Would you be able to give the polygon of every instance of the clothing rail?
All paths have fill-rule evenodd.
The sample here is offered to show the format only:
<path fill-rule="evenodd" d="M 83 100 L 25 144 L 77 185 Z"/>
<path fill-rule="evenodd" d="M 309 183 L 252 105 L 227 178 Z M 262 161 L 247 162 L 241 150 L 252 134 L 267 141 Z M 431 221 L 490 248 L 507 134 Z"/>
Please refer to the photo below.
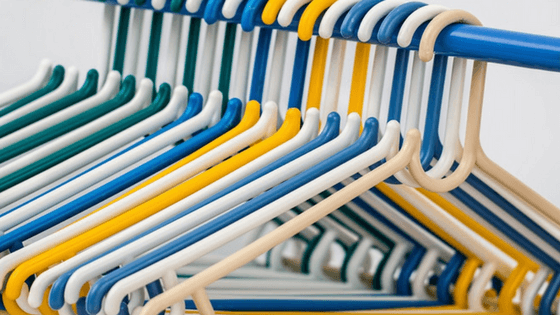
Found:
<path fill-rule="evenodd" d="M 435 46 L 435 53 L 448 56 L 459 57 L 509 65 L 560 72 L 560 38 L 537 35 L 462 24 L 456 24 L 446 28 L 439 36 Z M 259 17 L 255 24 L 260 27 L 266 27 L 296 32 L 300 16 L 304 6 L 295 17 L 291 25 L 283 27 L 276 23 L 272 25 L 265 25 Z M 157 12 L 167 12 L 192 16 L 202 18 L 205 7 L 204 3 L 196 14 L 188 12 L 183 5 L 179 12 L 173 12 L 170 8 L 170 1 L 167 1 L 165 7 Z M 418 29 L 408 50 L 418 50 L 421 36 L 426 24 Z M 146 1 L 142 4 L 137 4 L 132 0 L 124 7 L 154 10 L 150 1 Z M 243 3 L 233 19 L 227 19 L 220 15 L 220 20 L 239 24 L 244 5 Z M 101 2 L 108 5 L 121 5 L 115 0 L 87 0 L 90 1 Z M 333 34 L 333 38 L 343 38 L 340 32 L 340 25 L 338 23 Z M 393 47 L 398 47 L 396 42 L 397 34 L 394 34 L 390 43 L 382 45 Z M 372 36 L 370 43 L 375 44 L 382 44 L 377 41 L 376 36 Z M 316 23 L 314 34 L 317 35 L 319 23 Z M 356 37 L 344 39 L 357 41 Z M 377 33 L 377 26 L 373 34 Z"/>

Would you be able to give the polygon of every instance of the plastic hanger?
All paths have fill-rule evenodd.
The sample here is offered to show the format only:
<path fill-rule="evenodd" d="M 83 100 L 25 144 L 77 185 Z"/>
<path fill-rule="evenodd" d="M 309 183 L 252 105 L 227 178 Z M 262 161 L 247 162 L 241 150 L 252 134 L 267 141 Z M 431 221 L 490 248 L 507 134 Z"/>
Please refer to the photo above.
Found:
<path fill-rule="evenodd" d="M 5 107 L 20 100 L 29 96 L 35 93 L 41 89 L 45 87 L 52 78 L 53 70 L 53 65 L 51 61 L 47 59 L 41 60 L 41 62 L 37 71 L 33 77 L 27 82 L 23 84 L 13 88 L 0 94 L 0 113 L 5 115 Z"/>
<path fill-rule="evenodd" d="M 61 78 L 63 78 L 61 83 L 55 84 L 56 88 L 52 90 L 52 92 L 46 94 L 26 104 L 0 117 L 0 126 L 3 126 L 15 120 L 50 104 L 61 99 L 75 91 L 77 87 L 78 71 L 75 67 L 70 67 L 66 72 L 61 66 Z M 52 77 L 50 82 L 57 83 L 59 77 Z M 49 86 L 51 89 L 53 86 Z"/>
<path fill-rule="evenodd" d="M 213 106 L 210 106 L 210 111 L 212 107 Z M 185 76 L 187 76 L 187 73 L 185 73 Z M 234 111 L 235 111 L 235 110 L 234 109 Z M 234 116 L 235 116 L 235 115 L 234 114 Z M 230 118 L 230 120 L 231 120 L 231 119 Z M 227 124 L 226 125 L 227 127 Z"/>
<path fill-rule="evenodd" d="M 12 133 L 9 135 L 0 139 L 0 148 L 5 148 L 8 146 L 37 134 L 46 129 L 54 126 L 62 122 L 80 114 L 101 104 L 113 97 L 118 92 L 121 80 L 121 75 L 117 72 L 111 72 L 105 85 L 101 88 L 97 94 L 87 99 L 61 111 Z M 75 129 L 74 124 L 66 129 L 68 130 Z M 38 146 L 34 144 L 29 147 Z M 51 132 L 56 129 L 52 128 Z M 55 138 L 57 135 L 50 137 Z M 61 131 L 60 135 L 65 131 Z M 11 154 L 15 156 L 16 154 Z"/>
<path fill-rule="evenodd" d="M 31 103 L 36 100 L 53 91 L 58 88 L 63 81 L 64 77 L 64 68 L 59 65 L 52 68 L 52 74 L 49 80 L 45 86 L 37 91 L 19 100 L 0 109 L 0 117 L 12 112 L 27 104 Z"/>
<path fill-rule="evenodd" d="M 34 111 L 6 123 L 0 127 L 0 137 L 3 137 L 13 132 L 41 119 L 88 98 L 97 92 L 98 74 L 96 70 L 91 70 L 87 73 L 85 82 L 79 90 L 58 100 L 40 108 L 35 109 Z M 30 107 L 26 106 L 20 109 L 26 109 Z M 0 159 L 2 162 L 6 159 Z M 3 117 L 8 117 L 8 115 Z"/>

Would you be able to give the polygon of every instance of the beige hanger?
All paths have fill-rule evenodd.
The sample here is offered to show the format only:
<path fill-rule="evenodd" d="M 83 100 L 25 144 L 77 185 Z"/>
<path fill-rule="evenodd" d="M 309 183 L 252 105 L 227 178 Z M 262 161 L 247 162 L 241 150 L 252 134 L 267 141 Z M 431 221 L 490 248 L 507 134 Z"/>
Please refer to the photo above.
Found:
<path fill-rule="evenodd" d="M 453 174 L 458 181 L 449 180 L 438 183 L 426 175 L 421 166 L 419 158 L 414 158 L 410 166 L 410 170 L 414 178 L 425 188 L 438 192 L 449 191 L 447 184 L 453 186 L 462 178 L 466 179 L 465 172 L 470 167 L 474 160 L 477 167 L 509 190 L 552 221 L 560 225 L 560 209 L 534 191 L 487 157 L 481 145 L 479 136 L 480 128 L 480 113 L 473 113 L 469 109 L 468 124 L 476 122 L 476 127 L 471 130 L 467 127 L 467 132 L 464 151 L 461 160 L 461 165 L 465 163 L 464 169 L 458 168 Z M 420 46 L 420 58 L 426 62 L 433 58 L 435 42 L 438 35 L 445 26 L 457 22 L 480 25 L 480 21 L 467 12 L 460 10 L 452 10 L 450 14 L 440 14 L 429 24 L 434 27 L 427 28 L 423 34 Z M 476 75 L 481 78 L 479 84 L 484 85 L 486 70 L 486 63 L 475 61 L 473 68 L 473 79 Z M 482 105 L 483 97 L 483 90 L 474 89 L 481 94 L 474 95 L 471 88 L 470 100 Z"/>

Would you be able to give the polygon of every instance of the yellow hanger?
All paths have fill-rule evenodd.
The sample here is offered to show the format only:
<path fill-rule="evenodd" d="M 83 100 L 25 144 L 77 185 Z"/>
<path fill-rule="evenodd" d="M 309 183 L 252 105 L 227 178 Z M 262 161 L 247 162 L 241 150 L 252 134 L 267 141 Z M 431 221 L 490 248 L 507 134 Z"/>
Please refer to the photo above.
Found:
<path fill-rule="evenodd" d="M 252 127 L 258 121 L 260 113 L 260 105 L 249 103 L 242 119 L 238 125 L 231 130 L 200 149 L 183 159 L 170 166 L 161 172 L 155 175 L 145 182 L 106 205 L 96 210 L 96 212 L 125 197 L 159 179 L 210 151 Z M 48 251 L 44 255 L 39 255 L 25 262 L 34 265 L 42 261 L 43 263 L 36 266 L 41 269 L 38 271 L 24 271 L 31 274 L 39 273 L 46 269 L 53 264 L 71 257 L 49 256 L 56 255 L 57 251 Z M 3 293 L 3 300 L 9 309 L 13 303 L 15 308 L 7 310 L 12 314 L 27 314 L 24 312 L 22 313 L 17 305 L 11 301 Z M 52 310 L 47 306 L 47 310 Z M 50 260 L 49 257 L 55 258 Z M 40 257 L 44 257 L 44 261 Z M 61 246 L 66 243 L 58 245 Z M 43 303 L 42 306 L 47 304 Z"/>
<path fill-rule="evenodd" d="M 293 137 L 299 131 L 301 115 L 299 109 L 291 109 L 287 112 L 285 122 L 278 132 L 267 139 L 242 152 L 164 193 L 112 219 L 95 228 L 57 246 L 19 265 L 10 276 L 4 294 L 4 300 L 17 298 L 25 281 L 30 275 L 41 272 L 53 264 L 73 256 L 78 252 L 142 220 L 195 192 L 256 158 Z M 252 100 L 247 106 L 247 111 L 245 115 L 251 122 L 243 125 L 252 125 L 260 113 L 260 105 Z M 233 130 L 228 133 L 233 133 Z"/>

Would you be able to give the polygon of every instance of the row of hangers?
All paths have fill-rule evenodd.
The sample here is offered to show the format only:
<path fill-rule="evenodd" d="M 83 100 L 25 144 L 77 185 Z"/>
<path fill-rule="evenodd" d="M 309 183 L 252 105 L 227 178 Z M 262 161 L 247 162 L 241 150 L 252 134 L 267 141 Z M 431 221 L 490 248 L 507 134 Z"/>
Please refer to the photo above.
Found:
<path fill-rule="evenodd" d="M 465 59 L 434 55 L 433 47 L 440 31 L 454 22 L 482 25 L 472 14 L 439 6 L 398 0 L 254 0 L 242 1 L 152 0 L 152 8 L 203 12 L 204 18 L 190 17 L 184 66 L 179 63 L 183 15 L 153 12 L 145 74 L 136 73 L 144 11 L 120 6 L 111 71 L 110 66 L 116 6 L 104 7 L 102 59 L 98 70 L 89 70 L 82 86 L 77 87 L 78 71 L 44 61 L 31 81 L 0 94 L 0 270 L 3 305 L 10 314 L 155 314 L 168 307 L 173 315 L 196 309 L 203 315 L 221 311 L 248 313 L 294 312 L 453 313 L 551 314 L 560 286 L 559 210 L 490 160 L 480 147 L 479 134 L 487 63 L 474 60 L 471 72 Z M 351 82 L 342 82 L 347 41 L 331 38 L 336 27 L 344 37 L 357 36 Z M 163 17 L 170 18 L 169 46 L 163 59 L 163 83 L 156 87 Z M 298 37 L 294 52 L 289 50 L 289 33 L 255 25 L 260 18 L 266 24 L 284 26 L 298 22 Z M 464 145 L 459 138 L 465 81 L 471 76 Z M 243 237 L 245 244 L 228 258 L 214 252 Z M 398 38 L 394 65 L 388 63 L 394 52 L 386 46 L 365 43 L 374 35 L 382 44 Z M 279 112 L 285 74 L 290 76 L 286 112 Z M 347 115 L 338 115 L 342 89 L 350 87 Z M 423 32 L 419 52 L 407 51 L 415 32 Z M 388 105 L 383 99 L 386 85 L 391 85 Z M 233 23 L 224 21 L 241 18 L 241 30 Z M 219 53 L 219 33 L 223 33 L 223 51 Z M 179 69 L 183 71 L 182 83 L 175 82 Z M 221 56 L 219 72 L 214 69 L 217 56 Z M 283 71 L 293 59 L 292 74 Z M 445 107 L 445 128 L 439 129 Z M 386 106 L 386 123 L 379 122 Z M 217 73 L 218 87 L 211 85 Z"/>

